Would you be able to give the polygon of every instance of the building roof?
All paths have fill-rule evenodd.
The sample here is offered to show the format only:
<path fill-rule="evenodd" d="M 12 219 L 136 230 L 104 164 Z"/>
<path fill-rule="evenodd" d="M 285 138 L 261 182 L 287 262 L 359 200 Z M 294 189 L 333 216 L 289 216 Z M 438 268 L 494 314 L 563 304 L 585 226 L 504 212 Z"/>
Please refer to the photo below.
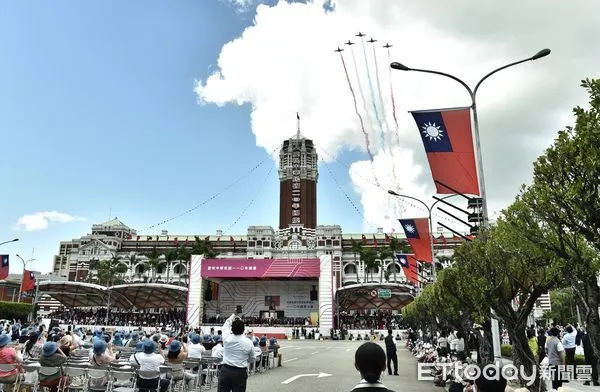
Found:
<path fill-rule="evenodd" d="M 39 283 L 39 293 L 49 295 L 68 308 L 79 307 L 106 307 L 109 301 L 114 308 L 129 309 L 135 308 L 139 309 L 185 307 L 187 300 L 187 288 L 178 286 L 152 283 L 134 284 L 121 285 L 109 287 L 86 283 L 69 281 L 61 282 L 46 281 Z"/>
<path fill-rule="evenodd" d="M 112 219 L 101 224 L 101 226 L 112 227 L 122 226 L 127 227 L 127 225 L 126 225 L 116 217 Z"/>

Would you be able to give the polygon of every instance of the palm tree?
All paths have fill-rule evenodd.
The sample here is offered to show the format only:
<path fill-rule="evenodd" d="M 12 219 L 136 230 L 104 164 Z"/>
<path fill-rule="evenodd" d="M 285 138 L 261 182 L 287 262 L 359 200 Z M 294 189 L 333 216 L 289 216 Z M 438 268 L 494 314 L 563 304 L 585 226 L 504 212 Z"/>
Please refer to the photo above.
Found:
<path fill-rule="evenodd" d="M 378 249 L 377 256 L 379 262 L 378 264 L 380 268 L 380 283 L 383 283 L 384 270 L 385 266 L 385 260 L 390 258 L 393 254 L 390 249 L 389 247 L 382 247 Z"/>
<path fill-rule="evenodd" d="M 128 257 L 130 273 L 130 283 L 134 282 L 133 281 L 133 277 L 135 272 L 135 266 L 137 262 L 137 254 L 133 253 Z"/>
<path fill-rule="evenodd" d="M 95 276 L 93 277 L 88 273 L 88 281 L 104 286 L 108 287 L 116 284 L 120 284 L 124 283 L 123 274 L 127 272 L 128 268 L 120 262 L 120 257 L 114 256 L 109 260 L 94 260 L 90 261 L 90 270 L 95 270 Z"/>
<path fill-rule="evenodd" d="M 370 247 L 366 247 L 361 250 L 360 257 L 363 262 L 364 266 L 364 281 L 369 282 L 368 278 L 372 273 L 371 269 L 377 266 L 377 255 L 374 249 Z"/>
<path fill-rule="evenodd" d="M 168 285 L 170 282 L 170 277 L 171 263 L 179 259 L 179 253 L 178 249 L 175 249 L 171 248 L 164 253 L 165 261 L 166 262 L 167 274 L 166 281 Z"/>
<path fill-rule="evenodd" d="M 357 261 L 357 254 L 360 254 L 362 249 L 362 242 L 356 241 L 355 239 L 351 239 L 351 249 L 353 253 L 354 259 L 354 264 L 356 269 L 357 279 L 357 283 L 360 283 L 359 270 L 358 264 Z"/>
<path fill-rule="evenodd" d="M 209 240 L 203 240 L 199 237 L 195 235 L 195 242 L 192 248 L 191 254 L 202 255 L 207 259 L 211 259 L 215 258 L 218 254 L 213 248 Z"/>
<path fill-rule="evenodd" d="M 147 264 L 150 267 L 151 271 L 151 278 L 150 282 L 151 282 L 155 281 L 155 278 L 157 270 L 160 266 L 164 264 L 164 260 L 161 260 L 161 256 L 162 256 L 155 247 L 154 247 L 151 252 L 152 253 L 147 254 L 148 259 Z"/>
<path fill-rule="evenodd" d="M 396 262 L 395 260 L 396 254 L 400 248 L 400 244 L 397 238 L 392 237 L 388 246 L 390 253 L 391 251 L 391 256 L 393 260 L 394 265 L 393 276 L 394 283 L 396 283 Z"/>
<path fill-rule="evenodd" d="M 180 260 L 180 264 L 179 265 L 183 264 L 181 262 L 185 262 L 186 267 L 190 260 L 191 254 L 189 250 L 183 246 L 181 246 L 178 250 L 178 260 Z M 180 286 L 181 282 L 181 269 L 179 269 L 178 279 L 178 283 Z"/>

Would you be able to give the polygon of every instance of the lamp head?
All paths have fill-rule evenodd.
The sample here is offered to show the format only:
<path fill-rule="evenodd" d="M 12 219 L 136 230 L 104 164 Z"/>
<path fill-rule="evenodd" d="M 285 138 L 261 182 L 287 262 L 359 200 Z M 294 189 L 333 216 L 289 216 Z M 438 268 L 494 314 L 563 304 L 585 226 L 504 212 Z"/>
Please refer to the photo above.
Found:
<path fill-rule="evenodd" d="M 531 60 L 535 60 L 548 56 L 551 52 L 551 50 L 547 48 L 546 48 L 539 51 L 531 57 Z"/>
<path fill-rule="evenodd" d="M 19 238 L 16 238 L 12 240 L 12 242 L 16 242 L 19 241 Z"/>
<path fill-rule="evenodd" d="M 395 196 L 399 196 L 399 194 L 392 190 L 388 190 L 388 194 Z"/>
<path fill-rule="evenodd" d="M 410 71 L 410 68 L 398 62 L 392 62 L 389 66 L 393 69 L 404 71 Z"/>

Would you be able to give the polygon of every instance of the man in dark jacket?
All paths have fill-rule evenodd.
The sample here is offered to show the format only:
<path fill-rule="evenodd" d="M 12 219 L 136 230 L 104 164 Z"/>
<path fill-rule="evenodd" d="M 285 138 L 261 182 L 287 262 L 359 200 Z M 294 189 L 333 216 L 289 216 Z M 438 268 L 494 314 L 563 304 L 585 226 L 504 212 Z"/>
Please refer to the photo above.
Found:
<path fill-rule="evenodd" d="M 577 335 L 576 340 L 577 345 L 581 344 L 583 347 L 585 360 L 585 364 L 591 367 L 591 379 L 594 386 L 599 386 L 600 384 L 598 380 L 598 366 L 597 359 L 590 341 L 589 334 L 585 331 L 580 330 Z M 590 380 L 584 382 L 584 385 L 590 385 Z"/>
<path fill-rule="evenodd" d="M 391 329 L 389 329 L 388 334 L 385 338 L 386 351 L 387 361 L 387 366 L 389 375 L 392 375 L 392 369 L 391 364 L 393 361 L 393 366 L 394 370 L 393 374 L 398 376 L 398 367 L 397 350 L 396 346 Z"/>

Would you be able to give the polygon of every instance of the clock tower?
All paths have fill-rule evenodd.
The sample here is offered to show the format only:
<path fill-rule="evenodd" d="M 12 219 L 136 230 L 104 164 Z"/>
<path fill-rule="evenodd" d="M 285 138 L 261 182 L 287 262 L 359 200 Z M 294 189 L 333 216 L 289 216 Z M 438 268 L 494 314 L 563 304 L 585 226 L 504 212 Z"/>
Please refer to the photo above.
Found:
<path fill-rule="evenodd" d="M 284 229 L 294 225 L 315 229 L 317 224 L 317 201 L 316 194 L 318 175 L 318 157 L 312 140 L 302 137 L 300 133 L 299 118 L 298 116 L 298 128 L 296 136 L 285 141 L 280 151 L 279 162 L 280 195 L 280 210 L 279 229 Z"/>

